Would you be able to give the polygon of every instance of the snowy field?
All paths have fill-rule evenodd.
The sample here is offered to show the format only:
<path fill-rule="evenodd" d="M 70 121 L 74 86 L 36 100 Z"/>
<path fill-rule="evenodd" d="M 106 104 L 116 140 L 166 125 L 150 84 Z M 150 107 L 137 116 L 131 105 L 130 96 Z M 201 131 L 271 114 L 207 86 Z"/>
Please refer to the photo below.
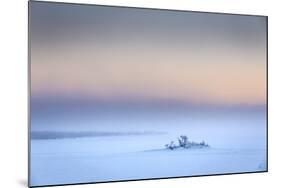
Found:
<path fill-rule="evenodd" d="M 188 126 L 186 126 L 187 122 L 183 121 L 177 122 L 177 130 L 170 126 L 163 126 L 162 133 L 153 132 L 150 134 L 139 134 L 135 135 L 127 134 L 111 135 L 56 139 L 31 139 L 31 185 L 68 184 L 75 183 L 96 182 L 139 179 L 168 177 L 200 175 L 230 173 L 266 171 L 266 127 L 263 118 L 257 119 L 246 118 L 245 119 L 224 120 L 213 122 L 209 119 L 191 122 L 188 120 Z M 204 140 L 210 145 L 210 148 L 198 149 L 183 149 L 171 150 L 165 149 L 164 145 L 168 143 L 172 140 L 176 141 L 177 137 L 182 133 L 186 134 L 190 139 L 198 142 Z M 146 130 L 150 128 L 149 123 L 143 122 Z M 165 123 L 171 125 L 172 122 L 166 121 Z M 156 122 L 152 122 L 155 128 Z M 162 126 L 165 122 L 159 122 Z M 209 126 L 197 126 L 207 124 Z"/>

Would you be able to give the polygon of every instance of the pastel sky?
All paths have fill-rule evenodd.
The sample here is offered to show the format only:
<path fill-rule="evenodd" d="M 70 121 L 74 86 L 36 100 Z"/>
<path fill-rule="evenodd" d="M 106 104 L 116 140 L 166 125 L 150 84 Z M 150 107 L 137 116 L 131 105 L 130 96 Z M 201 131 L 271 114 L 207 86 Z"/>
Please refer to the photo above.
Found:
<path fill-rule="evenodd" d="M 59 98 L 70 97 L 80 99 L 92 99 L 104 101 L 172 101 L 199 104 L 240 105 L 264 105 L 266 101 L 266 17 L 170 11 L 143 9 L 119 8 L 99 6 L 86 6 L 36 2 L 32 2 L 30 27 L 31 37 L 31 97 L 46 98 L 55 96 Z"/>

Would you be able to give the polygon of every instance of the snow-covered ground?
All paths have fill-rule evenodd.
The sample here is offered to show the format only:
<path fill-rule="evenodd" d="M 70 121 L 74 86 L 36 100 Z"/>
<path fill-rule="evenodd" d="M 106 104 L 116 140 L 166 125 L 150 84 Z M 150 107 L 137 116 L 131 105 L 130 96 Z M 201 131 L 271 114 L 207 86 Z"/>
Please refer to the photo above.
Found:
<path fill-rule="evenodd" d="M 154 178 L 198 175 L 230 173 L 261 171 L 266 170 L 266 128 L 264 120 L 242 119 L 235 119 L 237 120 L 227 124 L 223 121 L 215 123 L 210 120 L 201 120 L 201 126 L 208 122 L 208 127 L 198 126 L 199 122 L 189 123 L 189 126 L 177 126 L 176 130 L 173 126 L 164 126 L 166 134 L 148 134 L 112 136 L 85 137 L 81 138 L 51 139 L 37 139 L 31 141 L 31 185 L 35 186 L 38 185 L 61 184 L 94 182 Z M 199 142 L 203 140 L 207 142 L 211 147 L 202 149 L 189 149 L 167 150 L 164 145 L 177 138 L 181 134 L 186 134 L 192 140 Z M 165 123 L 172 125 L 170 121 Z M 146 122 L 145 126 L 149 127 Z"/>

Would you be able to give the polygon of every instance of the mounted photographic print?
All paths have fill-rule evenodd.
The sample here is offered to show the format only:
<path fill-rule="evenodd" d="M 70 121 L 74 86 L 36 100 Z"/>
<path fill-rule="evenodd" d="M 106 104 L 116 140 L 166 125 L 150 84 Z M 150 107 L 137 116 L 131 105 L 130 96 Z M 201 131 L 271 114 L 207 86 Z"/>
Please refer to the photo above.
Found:
<path fill-rule="evenodd" d="M 29 129 L 29 187 L 155 179 L 258 172 L 267 172 L 267 17 L 263 16 L 169 10 L 51 2 L 29 1 Z"/>

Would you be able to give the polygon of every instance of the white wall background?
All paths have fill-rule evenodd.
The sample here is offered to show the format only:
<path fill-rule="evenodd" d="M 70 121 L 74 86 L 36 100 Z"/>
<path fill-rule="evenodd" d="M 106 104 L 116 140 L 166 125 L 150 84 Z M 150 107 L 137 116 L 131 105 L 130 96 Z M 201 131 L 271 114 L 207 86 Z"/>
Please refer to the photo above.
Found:
<path fill-rule="evenodd" d="M 85 187 L 108 188 L 113 187 L 120 188 L 165 187 L 175 187 L 179 188 L 188 187 L 196 188 L 211 187 L 221 188 L 222 187 L 234 188 L 241 187 L 277 187 L 281 186 L 280 179 L 281 175 L 281 150 L 280 146 L 281 140 L 281 63 L 280 59 L 281 53 L 280 45 L 281 25 L 281 14 L 279 1 L 273 0 L 172 0 L 69 0 L 65 0 L 69 2 L 90 3 L 112 5 L 119 5 L 141 7 L 176 9 L 219 12 L 269 15 L 269 126 L 269 173 L 237 175 L 217 176 L 194 178 L 187 178 L 130 182 L 99 184 L 90 185 L 70 186 L 68 187 Z M 0 101 L 0 187 L 12 187 L 14 188 L 27 186 L 27 81 L 27 0 L 4 0 L 0 2 Z"/>

